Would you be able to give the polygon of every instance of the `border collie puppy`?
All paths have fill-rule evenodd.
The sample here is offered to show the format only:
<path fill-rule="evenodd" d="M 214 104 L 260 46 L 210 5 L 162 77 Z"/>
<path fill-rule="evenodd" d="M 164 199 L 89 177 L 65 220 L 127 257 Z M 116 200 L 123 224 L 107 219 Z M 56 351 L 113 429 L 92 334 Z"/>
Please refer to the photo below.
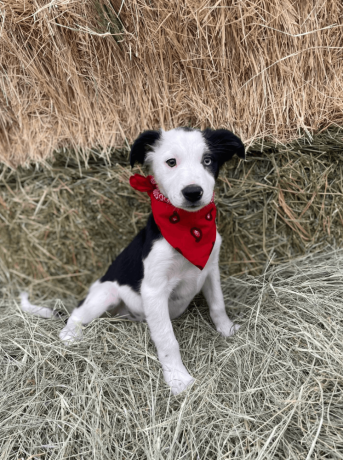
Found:
<path fill-rule="evenodd" d="M 82 327 L 101 315 L 107 310 L 114 310 L 119 315 L 135 321 L 146 321 L 156 348 L 166 382 L 175 396 L 194 381 L 182 362 L 178 343 L 174 334 L 171 320 L 181 315 L 186 309 L 196 294 L 202 291 L 207 301 L 212 319 L 217 331 L 227 338 L 240 328 L 227 317 L 220 281 L 220 275 L 218 263 L 221 240 L 215 225 L 214 185 L 221 166 L 235 154 L 245 160 L 245 150 L 242 141 L 228 130 L 177 128 L 169 131 L 145 131 L 135 140 L 130 153 L 130 163 L 132 168 L 136 162 L 150 166 L 152 176 L 145 177 L 137 175 L 131 177 L 130 182 L 133 187 L 150 195 L 152 211 L 146 225 L 112 263 L 103 277 L 91 284 L 87 297 L 73 311 L 60 335 L 61 340 L 67 344 L 82 338 Z M 50 317 L 55 314 L 49 309 L 29 304 L 27 293 L 21 293 L 21 306 L 23 310 L 44 317 Z"/>

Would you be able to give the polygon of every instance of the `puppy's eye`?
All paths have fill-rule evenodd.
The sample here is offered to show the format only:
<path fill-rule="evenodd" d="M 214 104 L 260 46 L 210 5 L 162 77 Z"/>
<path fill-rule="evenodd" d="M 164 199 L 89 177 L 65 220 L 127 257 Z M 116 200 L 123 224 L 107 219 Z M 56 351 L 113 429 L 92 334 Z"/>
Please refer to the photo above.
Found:
<path fill-rule="evenodd" d="M 171 167 L 177 166 L 176 165 L 176 160 L 177 159 L 173 158 L 166 161 L 166 163 Z"/>
<path fill-rule="evenodd" d="M 212 161 L 211 162 L 211 158 L 205 158 L 204 161 L 204 165 L 209 166 L 210 165 Z"/>

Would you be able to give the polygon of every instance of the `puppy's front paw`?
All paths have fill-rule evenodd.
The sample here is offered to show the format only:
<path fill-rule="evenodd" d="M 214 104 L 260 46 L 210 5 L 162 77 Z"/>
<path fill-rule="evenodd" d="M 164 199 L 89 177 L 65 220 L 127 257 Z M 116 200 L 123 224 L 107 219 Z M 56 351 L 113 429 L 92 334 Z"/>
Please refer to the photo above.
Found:
<path fill-rule="evenodd" d="M 223 335 L 225 337 L 229 337 L 233 335 L 239 330 L 240 326 L 240 325 L 232 323 L 231 321 L 225 321 L 217 327 L 217 331 Z"/>
<path fill-rule="evenodd" d="M 172 394 L 176 395 L 180 393 L 193 383 L 195 379 L 189 374 L 185 367 L 181 368 L 177 368 L 169 369 L 165 368 L 163 372 L 166 383 L 170 386 Z"/>
<path fill-rule="evenodd" d="M 75 342 L 79 341 L 83 338 L 82 325 L 79 323 L 68 323 L 62 330 L 59 335 L 60 339 L 64 342 L 65 345 L 70 345 Z"/>

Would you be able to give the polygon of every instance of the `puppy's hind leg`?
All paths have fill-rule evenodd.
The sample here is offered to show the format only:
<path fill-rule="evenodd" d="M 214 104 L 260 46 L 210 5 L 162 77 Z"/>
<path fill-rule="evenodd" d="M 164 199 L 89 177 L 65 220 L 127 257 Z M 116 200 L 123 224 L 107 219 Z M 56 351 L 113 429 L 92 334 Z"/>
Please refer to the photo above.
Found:
<path fill-rule="evenodd" d="M 108 281 L 101 283 L 97 280 L 90 288 L 87 296 L 83 302 L 78 307 L 74 309 L 66 325 L 62 330 L 59 336 L 62 341 L 66 344 L 69 344 L 82 338 L 82 326 L 89 323 L 96 318 L 99 317 L 107 310 L 111 307 L 116 307 L 121 301 L 119 294 L 118 287 L 115 283 Z"/>

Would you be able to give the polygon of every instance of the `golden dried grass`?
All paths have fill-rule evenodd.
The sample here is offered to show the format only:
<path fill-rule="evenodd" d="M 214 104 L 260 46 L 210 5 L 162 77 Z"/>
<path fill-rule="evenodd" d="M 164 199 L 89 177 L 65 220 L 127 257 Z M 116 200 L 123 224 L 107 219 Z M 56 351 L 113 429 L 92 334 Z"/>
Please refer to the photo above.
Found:
<path fill-rule="evenodd" d="M 32 162 L 44 162 L 55 149 L 67 146 L 75 148 L 75 157 L 87 160 L 90 148 L 97 147 L 106 158 L 111 147 L 131 143 L 141 130 L 161 126 L 166 130 L 181 125 L 224 127 L 234 130 L 249 147 L 255 139 L 268 137 L 279 142 L 291 141 L 304 132 L 311 134 L 331 124 L 342 124 L 342 72 L 343 4 L 338 0 L 318 1 L 244 0 L 237 3 L 226 0 L 182 0 L 178 2 L 135 0 L 128 1 L 114 0 L 8 0 L 0 3 L 0 161 L 14 167 Z"/>

